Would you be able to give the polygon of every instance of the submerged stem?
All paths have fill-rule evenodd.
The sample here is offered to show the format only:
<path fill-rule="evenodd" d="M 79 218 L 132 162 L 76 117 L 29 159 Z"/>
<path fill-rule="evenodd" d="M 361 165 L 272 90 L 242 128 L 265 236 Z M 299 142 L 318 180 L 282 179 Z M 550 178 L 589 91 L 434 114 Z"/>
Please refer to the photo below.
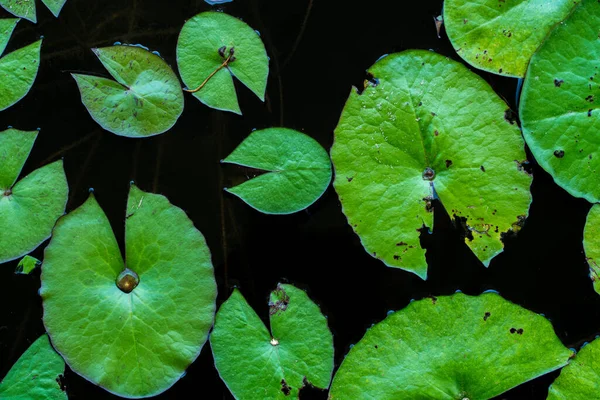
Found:
<path fill-rule="evenodd" d="M 183 90 L 190 93 L 194 93 L 197 92 L 204 87 L 209 80 L 218 72 L 223 68 L 228 66 L 229 62 L 234 61 L 235 57 L 233 56 L 234 52 L 232 47 L 230 52 L 228 56 L 223 63 L 212 72 L 196 89 L 192 89 L 192 90 L 184 88 Z"/>

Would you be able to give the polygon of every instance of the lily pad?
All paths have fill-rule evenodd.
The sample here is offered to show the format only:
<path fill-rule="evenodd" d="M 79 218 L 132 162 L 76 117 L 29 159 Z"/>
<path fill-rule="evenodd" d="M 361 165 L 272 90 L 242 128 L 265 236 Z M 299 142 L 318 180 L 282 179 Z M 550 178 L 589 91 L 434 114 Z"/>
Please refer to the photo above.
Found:
<path fill-rule="evenodd" d="M 239 197 L 252 207 L 261 212 L 269 214 L 289 214 L 305 209 L 316 201 L 328 187 L 331 180 L 331 164 L 328 153 L 312 138 L 295 130 L 283 128 L 271 128 L 252 132 L 223 162 L 259 169 L 267 172 L 232 188 L 225 190 Z"/>
<path fill-rule="evenodd" d="M 46 334 L 44 334 L 34 342 L 12 367 L 0 384 L 0 398 L 4 400 L 60 400 L 67 399 L 67 394 L 61 389 L 61 381 L 65 366 L 63 359 L 55 352 L 50 343 Z"/>
<path fill-rule="evenodd" d="M 0 111 L 4 110 L 13 105 L 23 98 L 30 90 L 36 78 L 40 61 L 40 52 L 42 40 L 38 41 L 9 53 L 0 58 L 0 75 L 2 78 L 0 81 Z M 1 57 L 17 23 L 20 19 L 0 19 L 0 55 Z"/>
<path fill-rule="evenodd" d="M 522 91 L 520 105 L 520 113 L 525 139 L 538 163 L 551 174 L 557 184 L 576 197 L 582 197 L 591 202 L 600 202 L 600 136 L 598 132 L 600 125 L 600 88 L 598 84 L 600 68 L 600 43 L 598 29 L 600 25 L 600 3 L 592 0 L 584 0 L 578 5 L 565 23 L 558 25 L 531 60 Z"/>
<path fill-rule="evenodd" d="M 0 0 L 0 6 L 15 16 L 23 18 L 37 24 L 36 7 L 35 0 Z M 57 18 L 67 0 L 41 0 L 56 18 Z"/>
<path fill-rule="evenodd" d="M 380 400 L 405 399 L 471 399 L 484 400 L 497 396 L 518 385 L 564 366 L 572 354 L 555 335 L 552 325 L 543 317 L 505 300 L 496 293 L 485 293 L 479 296 L 470 296 L 459 293 L 453 295 L 415 301 L 402 310 L 395 312 L 369 330 L 361 340 L 351 349 L 334 377 L 329 399 L 376 399 Z"/>
<path fill-rule="evenodd" d="M 420 245 L 420 232 L 427 232 L 433 223 L 432 199 L 439 197 L 446 210 L 462 225 L 468 236 L 467 244 L 486 267 L 493 257 L 503 250 L 502 233 L 517 229 L 527 215 L 531 197 L 529 189 L 532 178 L 522 169 L 526 158 L 523 139 L 507 105 L 496 95 L 485 81 L 460 64 L 432 52 L 422 51 L 407 51 L 383 58 L 369 69 L 377 84 L 368 83 L 361 95 L 352 90 L 337 127 L 331 154 L 336 173 L 334 185 L 350 224 L 359 236 L 366 250 L 389 266 L 408 270 L 426 280 L 427 268 L 424 251 Z"/>
<path fill-rule="evenodd" d="M 298 399 L 300 389 L 308 384 L 325 390 L 330 384 L 333 368 L 333 338 L 325 318 L 304 291 L 287 284 L 279 284 L 270 296 L 269 311 L 271 334 L 237 289 L 233 292 L 231 296 L 219 309 L 210 341 L 216 367 L 221 377 L 236 399 Z"/>
<path fill-rule="evenodd" d="M 29 274 L 36 268 L 40 265 L 41 265 L 41 262 L 37 259 L 33 257 L 27 255 L 22 259 L 20 260 L 17 267 L 15 271 L 15 273 L 20 274 Z"/>
<path fill-rule="evenodd" d="M 500 75 L 515 77 L 524 77 L 531 57 L 554 27 L 568 17 L 573 8 L 578 4 L 578 0 L 444 0 L 444 22 L 447 34 L 457 53 L 467 62 L 477 68 Z"/>
<path fill-rule="evenodd" d="M 94 120 L 103 128 L 118 135 L 130 137 L 147 137 L 162 133 L 173 127 L 183 110 L 183 93 L 178 79 L 166 62 L 159 56 L 139 46 L 118 45 L 110 47 L 92 49 L 96 55 L 110 74 L 116 81 L 101 77 L 78 74 L 72 74 L 78 85 L 83 103 Z"/>
<path fill-rule="evenodd" d="M 600 294 L 600 212 L 600 205 L 596 204 L 590 210 L 588 214 L 584 230 L 583 244 L 587 262 L 588 262 L 590 269 L 590 277 L 593 282 L 593 286 L 595 291 Z"/>
<path fill-rule="evenodd" d="M 177 43 L 177 61 L 181 78 L 196 98 L 209 107 L 241 114 L 233 81 L 234 76 L 264 102 L 264 99 L 269 69 L 266 51 L 258 33 L 239 19 L 220 12 L 203 12 L 193 17 L 184 24 Z"/>
<path fill-rule="evenodd" d="M 8 129 L 0 133 L 0 231 L 2 231 L 2 240 L 0 240 L 0 264 L 21 257 L 35 249 L 45 240 L 50 237 L 52 229 L 57 219 L 64 213 L 68 196 L 68 186 L 61 159 L 36 170 L 17 182 L 18 177 L 32 148 L 38 132 L 26 132 L 13 129 Z"/>
<path fill-rule="evenodd" d="M 125 263 L 108 220 L 92 194 L 84 204 L 58 221 L 51 241 L 45 252 L 42 270 L 40 291 L 44 308 L 43 321 L 54 346 L 74 372 L 109 391 L 122 397 L 137 398 L 156 395 L 166 390 L 182 377 L 186 369 L 198 356 L 206 340 L 214 319 L 216 288 L 209 250 L 203 237 L 182 210 L 170 204 L 164 196 L 144 192 L 132 185 L 129 195 L 125 226 Z"/>
<path fill-rule="evenodd" d="M 585 345 L 561 372 L 559 376 L 549 388 L 548 400 L 591 400 L 600 399 L 600 341 L 598 338 L 593 341 Z"/>

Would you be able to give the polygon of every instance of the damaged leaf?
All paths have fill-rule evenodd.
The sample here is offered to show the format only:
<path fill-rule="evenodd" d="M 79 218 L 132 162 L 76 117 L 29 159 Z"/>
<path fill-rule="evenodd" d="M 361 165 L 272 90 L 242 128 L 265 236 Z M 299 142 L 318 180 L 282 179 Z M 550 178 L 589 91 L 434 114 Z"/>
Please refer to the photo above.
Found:
<path fill-rule="evenodd" d="M 389 266 L 406 269 L 426 280 L 427 268 L 424 251 L 420 245 L 420 234 L 433 226 L 433 199 L 437 196 L 450 215 L 464 228 L 468 245 L 486 267 L 493 257 L 503 250 L 502 234 L 512 230 L 514 224 L 526 217 L 531 200 L 530 187 L 532 178 L 521 168 L 526 156 L 519 128 L 507 115 L 508 106 L 496 95 L 485 81 L 460 64 L 434 53 L 425 51 L 407 51 L 383 58 L 368 70 L 376 82 L 367 84 L 361 95 L 352 90 L 337 127 L 331 154 L 336 173 L 334 185 L 350 224 L 359 236 L 366 251 Z"/>
<path fill-rule="evenodd" d="M 334 377 L 329 399 L 375 399 L 382 400 L 405 399 L 490 399 L 516 386 L 566 365 L 572 352 L 563 346 L 555 334 L 552 325 L 544 317 L 513 304 L 494 292 L 472 297 L 458 292 L 457 294 L 411 302 L 405 309 L 395 312 L 368 330 L 364 337 L 351 349 Z"/>
<path fill-rule="evenodd" d="M 590 277 L 593 283 L 594 290 L 600 294 L 600 212 L 600 205 L 596 204 L 589 210 L 584 230 L 583 244 L 586 258 L 590 268 Z"/>
<path fill-rule="evenodd" d="M 477 68 L 496 74 L 513 77 L 524 77 L 531 57 L 553 28 L 567 17 L 580 0 L 444 0 L 444 20 L 447 34 L 457 53 L 467 62 Z"/>
<path fill-rule="evenodd" d="M 520 113 L 525 139 L 538 163 L 553 177 L 555 182 L 575 197 L 582 197 L 591 202 L 600 202 L 600 133 L 598 129 L 600 117 L 599 103 L 600 99 L 599 73 L 600 65 L 600 43 L 598 27 L 600 26 L 600 3 L 593 0 L 584 0 L 578 5 L 564 24 L 559 24 L 532 58 L 522 90 L 520 105 Z"/>
<path fill-rule="evenodd" d="M 103 128 L 118 135 L 130 137 L 146 137 L 160 134 L 170 129 L 176 122 L 184 109 L 183 95 L 178 78 L 162 58 L 140 46 L 119 45 L 110 47 L 93 49 L 95 54 L 116 81 L 101 77 L 78 74 L 72 74 L 78 85 L 83 103 L 94 120 Z"/>
<path fill-rule="evenodd" d="M 0 383 L 0 398 L 4 400 L 67 400 L 67 395 L 61 386 L 61 381 L 65 366 L 63 359 L 55 352 L 50 343 L 47 335 L 44 334 L 34 342 L 18 360 Z"/>
<path fill-rule="evenodd" d="M 0 57 L 0 78 L 0 111 L 4 110 L 13 105 L 23 98 L 30 90 L 36 78 L 40 61 L 40 52 L 42 40 L 40 40 L 2 56 L 8 42 L 19 19 L 0 19 Z"/>
<path fill-rule="evenodd" d="M 585 344 L 582 348 L 562 371 L 558 377 L 550 387 L 547 400 L 591 400 L 600 398 L 600 340 L 597 338 L 590 343 Z"/>
<path fill-rule="evenodd" d="M 15 271 L 15 273 L 20 274 L 29 274 L 36 268 L 40 265 L 41 265 L 41 262 L 37 259 L 33 257 L 27 255 L 20 260 L 17 267 Z"/>
<path fill-rule="evenodd" d="M 43 322 L 55 348 L 75 372 L 112 393 L 124 397 L 136 398 L 156 395 L 168 389 L 182 377 L 186 369 L 198 356 L 206 340 L 214 319 L 216 288 L 209 250 L 203 237 L 183 211 L 172 204 L 163 196 L 145 192 L 132 185 L 129 195 L 125 226 L 125 262 L 108 220 L 92 194 L 84 204 L 58 221 L 52 239 L 45 252 L 42 268 L 40 292 L 44 306 Z"/>
<path fill-rule="evenodd" d="M 289 214 L 305 209 L 316 201 L 328 187 L 331 180 L 331 163 L 328 154 L 319 143 L 310 137 L 300 132 L 284 128 L 271 128 L 252 132 L 223 162 L 259 169 L 267 172 L 232 188 L 225 190 L 239 197 L 252 207 L 263 213 L 272 214 Z"/>
<path fill-rule="evenodd" d="M 64 213 L 68 195 L 68 186 L 61 159 L 36 170 L 18 181 L 17 180 L 38 135 L 37 131 L 28 132 L 11 129 L 0 132 L 0 229 L 2 236 L 0 243 L 0 264 L 20 257 L 32 251 L 51 235 L 52 229 L 57 219 Z"/>
<path fill-rule="evenodd" d="M 324 389 L 329 387 L 333 369 L 333 338 L 328 326 L 326 318 L 322 315 L 318 306 L 312 302 L 305 292 L 287 284 L 279 284 L 271 294 L 269 304 L 271 334 L 236 288 L 231 296 L 220 308 L 217 314 L 210 340 L 216 367 L 221 377 L 236 399 L 298 399 L 300 389 L 306 385 Z"/>
<path fill-rule="evenodd" d="M 23 18 L 37 24 L 36 7 L 35 0 L 0 0 L 0 6 L 15 16 Z M 42 0 L 42 1 L 55 17 L 57 18 L 67 0 Z"/>
<path fill-rule="evenodd" d="M 258 33 L 239 19 L 220 12 L 203 12 L 193 17 L 185 23 L 180 33 L 177 45 L 177 63 L 182 80 L 196 98 L 209 107 L 241 114 L 233 81 L 234 76 L 264 102 L 264 99 L 269 69 L 269 61 L 263 44 Z"/>

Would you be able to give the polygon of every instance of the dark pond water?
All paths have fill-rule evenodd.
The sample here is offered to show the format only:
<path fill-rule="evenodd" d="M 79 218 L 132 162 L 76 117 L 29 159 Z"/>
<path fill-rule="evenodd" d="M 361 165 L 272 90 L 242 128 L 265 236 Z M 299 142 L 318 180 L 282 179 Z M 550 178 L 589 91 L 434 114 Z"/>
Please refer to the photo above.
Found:
<path fill-rule="evenodd" d="M 101 130 L 81 104 L 78 90 L 69 72 L 106 73 L 89 48 L 110 45 L 116 41 L 144 44 L 162 55 L 175 68 L 175 49 L 178 33 L 185 20 L 200 12 L 213 8 L 201 0 L 123 0 L 68 0 L 58 21 L 39 2 L 38 25 L 20 22 L 7 52 L 45 35 L 40 73 L 28 97 L 0 114 L 0 126 L 42 130 L 24 173 L 63 156 L 71 190 L 67 210 L 73 210 L 85 200 L 92 186 L 122 245 L 126 197 L 131 179 L 145 190 L 155 190 L 186 211 L 205 236 L 212 251 L 221 304 L 236 284 L 262 318 L 267 319 L 267 297 L 280 280 L 306 289 L 327 314 L 335 339 L 337 365 L 370 325 L 383 319 L 388 311 L 402 308 L 412 299 L 449 294 L 459 289 L 472 295 L 493 288 L 508 299 L 550 318 L 560 339 L 569 347 L 577 347 L 600 332 L 600 298 L 593 291 L 582 249 L 582 233 L 589 203 L 572 197 L 553 183 L 552 179 L 533 162 L 533 201 L 529 218 L 517 238 L 507 240 L 505 252 L 494 259 L 488 270 L 472 255 L 440 206 L 436 208 L 434 234 L 424 239 L 430 271 L 428 282 L 422 281 L 413 274 L 389 268 L 367 254 L 348 225 L 333 187 L 310 209 L 290 216 L 269 216 L 258 213 L 221 189 L 246 179 L 246 170 L 218 164 L 254 129 L 282 125 L 305 132 L 330 149 L 332 134 L 351 87 L 361 85 L 367 68 L 383 54 L 414 48 L 430 49 L 458 60 L 444 32 L 438 39 L 433 18 L 441 13 L 442 1 L 397 1 L 337 2 L 320 0 L 266 1 L 237 0 L 216 7 L 241 18 L 261 33 L 272 61 L 266 103 L 262 103 L 246 89 L 238 85 L 243 117 L 208 109 L 188 94 L 184 113 L 173 129 L 157 137 L 139 140 L 123 138 Z M 15 261 L 0 267 L 0 378 L 43 331 L 41 302 L 38 294 L 39 271 L 31 276 L 14 276 Z M 159 398 L 231 398 L 215 369 L 207 346 L 183 379 Z M 65 383 L 71 399 L 107 399 L 115 397 L 68 370 Z M 555 372 L 506 393 L 501 399 L 544 399 Z M 515 110 L 516 80 L 479 72 Z M 302 398 L 326 399 L 326 392 L 306 390 Z M 44 244 L 32 254 L 41 259 Z"/>

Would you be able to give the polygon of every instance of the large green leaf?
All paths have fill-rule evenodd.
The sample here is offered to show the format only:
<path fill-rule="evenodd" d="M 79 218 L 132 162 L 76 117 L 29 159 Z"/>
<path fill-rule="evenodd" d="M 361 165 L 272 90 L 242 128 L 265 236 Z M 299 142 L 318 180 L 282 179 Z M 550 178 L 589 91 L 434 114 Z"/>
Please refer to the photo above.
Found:
<path fill-rule="evenodd" d="M 0 0 L 0 6 L 15 16 L 23 18 L 35 23 L 37 22 L 36 9 L 35 0 Z M 67 0 L 42 0 L 55 17 L 57 18 Z"/>
<path fill-rule="evenodd" d="M 130 137 L 146 137 L 162 133 L 173 127 L 183 110 L 183 96 L 179 80 L 171 69 L 161 57 L 139 46 L 119 45 L 110 47 L 93 49 L 96 55 L 110 74 L 116 81 L 95 76 L 72 74 L 79 87 L 83 103 L 94 120 L 103 128 L 118 135 Z"/>
<path fill-rule="evenodd" d="M 56 353 L 50 344 L 47 335 L 44 334 L 32 344 L 13 366 L 6 376 L 0 384 L 0 398 L 4 400 L 66 400 L 67 396 L 61 387 L 61 376 L 64 372 L 65 366 L 63 359 Z"/>
<path fill-rule="evenodd" d="M 112 393 L 125 397 L 136 398 L 156 395 L 171 387 L 184 373 L 186 368 L 196 359 L 206 340 L 214 319 L 216 287 L 208 248 L 203 237 L 182 210 L 172 205 L 163 196 L 144 192 L 132 185 L 129 196 L 126 218 L 126 263 L 122 258 L 109 222 L 93 195 L 81 206 L 58 221 L 43 260 L 40 291 L 44 308 L 44 323 L 56 349 L 75 372 Z"/>
<path fill-rule="evenodd" d="M 203 86 L 192 94 L 208 107 L 241 114 L 232 78 L 234 76 L 260 98 L 264 102 L 268 71 L 268 58 L 263 44 L 258 34 L 248 25 L 236 18 L 220 12 L 204 12 L 193 17 L 184 24 L 179 37 L 177 47 L 177 63 L 183 81 L 191 91 Z"/>
<path fill-rule="evenodd" d="M 600 138 L 599 129 L 600 111 L 597 106 L 600 101 L 600 89 L 598 85 L 600 62 L 600 44 L 598 28 L 600 24 L 600 3 L 594 0 L 585 0 L 579 4 L 566 22 L 557 26 L 546 41 L 532 58 L 523 87 L 520 105 L 520 113 L 525 139 L 538 163 L 553 176 L 555 182 L 574 196 L 584 198 L 592 202 L 600 202 Z"/>
<path fill-rule="evenodd" d="M 600 215 L 600 205 L 596 204 L 590 210 L 588 214 L 584 230 L 583 244 L 586 258 L 590 268 L 590 277 L 593 282 L 593 286 L 595 291 L 600 294 Z"/>
<path fill-rule="evenodd" d="M 598 338 L 590 343 L 586 344 L 580 351 L 561 372 L 559 376 L 549 389 L 548 400 L 596 400 L 600 399 L 600 341 Z"/>
<path fill-rule="evenodd" d="M 328 153 L 315 140 L 304 134 L 294 130 L 283 128 L 271 128 L 252 132 L 223 162 L 264 170 L 268 172 L 232 188 L 226 189 L 260 212 L 271 214 L 289 214 L 305 209 L 316 201 L 324 192 L 329 185 L 331 178 L 331 164 Z"/>
<path fill-rule="evenodd" d="M 365 335 L 350 351 L 337 372 L 332 384 L 329 399 L 365 399 L 390 400 L 394 399 L 483 400 L 499 395 L 513 387 L 565 365 L 572 354 L 557 338 L 550 323 L 543 317 L 507 301 L 495 293 L 485 293 L 479 296 L 469 296 L 459 293 L 453 295 L 415 301 L 404 309 L 392 314 L 369 330 Z"/>
<path fill-rule="evenodd" d="M 0 111 L 1 111 L 13 105 L 23 98 L 30 90 L 35 80 L 39 68 L 40 58 L 40 52 L 42 39 L 31 44 L 16 50 L 0 58 Z M 2 55 L 17 23 L 20 19 L 0 19 L 0 56 Z"/>
<path fill-rule="evenodd" d="M 419 231 L 433 224 L 431 200 L 437 195 L 450 215 L 458 218 L 472 238 L 466 242 L 487 267 L 492 258 L 503 249 L 502 234 L 512 229 L 527 215 L 531 197 L 529 190 L 531 178 L 523 169 L 522 163 L 525 159 L 524 144 L 518 126 L 511 120 L 509 108 L 492 90 L 487 83 L 462 65 L 432 52 L 408 51 L 384 57 L 368 70 L 379 84 L 368 84 L 362 94 L 351 92 L 335 132 L 335 140 L 331 153 L 336 173 L 334 184 L 349 222 L 360 237 L 366 250 L 387 265 L 411 271 L 425 279 L 428 274 L 424 251 L 420 248 Z"/>
<path fill-rule="evenodd" d="M 318 388 L 326 389 L 329 385 L 333 369 L 333 339 L 325 318 L 304 291 L 287 284 L 279 284 L 270 297 L 269 310 L 271 334 L 240 293 L 236 288 L 228 300 L 220 307 L 210 341 L 217 369 L 221 377 L 236 399 L 297 399 L 301 388 L 308 384 Z"/>
<path fill-rule="evenodd" d="M 497 74 L 515 77 L 524 76 L 531 57 L 555 25 L 566 18 L 580 0 L 444 0 L 444 22 L 448 36 L 458 54 L 475 67 Z"/>
<path fill-rule="evenodd" d="M 60 160 L 37 169 L 16 183 L 16 181 L 37 137 L 38 131 L 28 132 L 21 131 L 14 129 L 9 129 L 0 133 L 0 230 L 2 234 L 0 242 L 0 263 L 12 260 L 22 256 L 32 251 L 51 235 L 52 229 L 57 219 L 64 213 L 68 195 L 68 187 L 62 161 Z"/>

